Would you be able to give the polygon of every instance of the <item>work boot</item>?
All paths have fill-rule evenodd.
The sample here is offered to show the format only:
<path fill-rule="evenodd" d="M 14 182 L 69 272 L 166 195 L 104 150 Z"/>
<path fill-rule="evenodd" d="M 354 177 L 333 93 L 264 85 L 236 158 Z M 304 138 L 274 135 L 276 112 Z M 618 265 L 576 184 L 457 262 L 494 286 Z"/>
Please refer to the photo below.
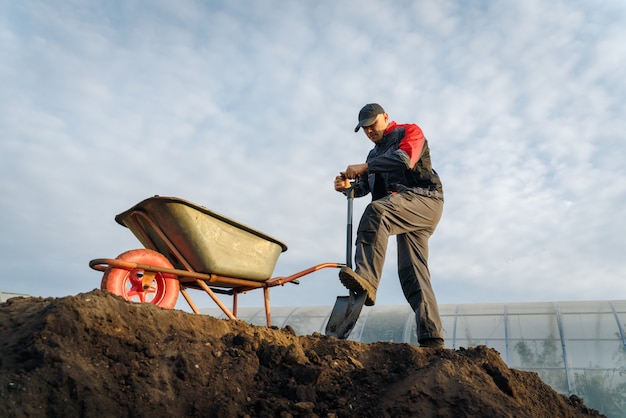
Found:
<path fill-rule="evenodd" d="M 434 349 L 444 348 L 444 340 L 440 338 L 427 338 L 429 339 L 424 339 L 419 341 L 419 343 L 420 347 L 427 348 L 436 348 Z"/>
<path fill-rule="evenodd" d="M 360 276 L 350 268 L 345 266 L 340 269 L 339 276 L 341 282 L 347 289 L 358 293 L 363 292 L 367 293 L 365 304 L 367 306 L 372 306 L 375 304 L 376 290 L 367 280 Z"/>

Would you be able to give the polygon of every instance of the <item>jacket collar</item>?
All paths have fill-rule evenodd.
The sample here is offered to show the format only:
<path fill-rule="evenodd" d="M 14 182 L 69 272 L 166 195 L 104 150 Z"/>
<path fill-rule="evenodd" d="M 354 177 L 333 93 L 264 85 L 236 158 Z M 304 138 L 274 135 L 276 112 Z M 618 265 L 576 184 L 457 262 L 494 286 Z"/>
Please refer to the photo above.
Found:
<path fill-rule="evenodd" d="M 395 121 L 390 121 L 386 129 L 385 130 L 384 135 L 386 135 L 392 131 L 397 125 Z"/>

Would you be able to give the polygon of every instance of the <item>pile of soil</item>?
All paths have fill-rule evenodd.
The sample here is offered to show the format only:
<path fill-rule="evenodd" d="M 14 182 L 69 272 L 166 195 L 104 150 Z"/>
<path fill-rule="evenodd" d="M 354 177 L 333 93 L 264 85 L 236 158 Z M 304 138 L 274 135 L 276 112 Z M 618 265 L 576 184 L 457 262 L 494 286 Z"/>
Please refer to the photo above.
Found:
<path fill-rule="evenodd" d="M 205 417 L 577 417 L 601 415 L 585 406 L 580 399 L 560 396 L 533 373 L 509 369 L 496 351 L 485 347 L 458 350 L 421 348 L 401 343 L 358 343 L 319 335 L 297 336 L 290 327 L 281 329 L 253 326 L 246 323 L 162 309 L 150 304 L 135 304 L 103 291 L 95 291 L 62 298 L 14 298 L 0 305 L 0 417 L 77 416 L 98 417 L 200 416 Z"/>

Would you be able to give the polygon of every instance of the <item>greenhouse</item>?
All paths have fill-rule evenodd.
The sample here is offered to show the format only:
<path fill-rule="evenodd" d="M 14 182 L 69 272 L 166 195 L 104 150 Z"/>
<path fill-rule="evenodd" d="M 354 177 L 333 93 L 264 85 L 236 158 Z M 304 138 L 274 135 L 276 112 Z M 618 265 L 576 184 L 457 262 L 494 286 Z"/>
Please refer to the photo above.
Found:
<path fill-rule="evenodd" d="M 626 300 L 614 301 L 542 302 L 523 303 L 439 305 L 444 329 L 447 348 L 456 349 L 484 345 L 496 349 L 510 368 L 538 373 L 542 380 L 560 393 L 568 395 L 575 394 L 584 399 L 586 404 L 600 411 L 609 417 L 626 417 Z M 409 305 L 365 307 L 348 339 L 366 343 L 381 341 L 416 344 L 415 319 Z M 272 307 L 272 324 L 280 328 L 289 325 L 300 335 L 324 332 L 332 307 Z M 239 308 L 238 318 L 255 325 L 265 325 L 265 312 L 263 308 Z M 202 312 L 219 317 L 226 317 L 217 309 L 207 309 Z"/>
<path fill-rule="evenodd" d="M 4 302 L 11 298 L 16 297 L 30 297 L 30 295 L 24 294 L 15 293 L 5 292 L 1 292 L 0 290 L 0 303 Z"/>

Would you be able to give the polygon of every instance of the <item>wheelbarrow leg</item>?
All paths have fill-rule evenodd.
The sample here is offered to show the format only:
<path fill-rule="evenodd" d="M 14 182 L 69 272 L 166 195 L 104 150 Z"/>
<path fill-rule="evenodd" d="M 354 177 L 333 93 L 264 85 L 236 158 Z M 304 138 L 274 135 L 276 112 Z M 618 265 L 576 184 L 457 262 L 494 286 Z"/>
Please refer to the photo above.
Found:
<path fill-rule="evenodd" d="M 268 286 L 263 288 L 264 296 L 264 300 L 266 319 L 267 327 L 271 327 L 271 323 L 270 302 L 270 293 L 269 295 L 270 290 Z"/>
<path fill-rule="evenodd" d="M 193 302 L 186 289 L 182 286 L 181 285 L 180 290 L 180 291 L 187 302 L 195 314 L 200 315 L 198 314 L 202 314 Z"/>
<path fill-rule="evenodd" d="M 196 283 L 205 291 L 218 306 L 231 320 L 235 320 L 237 318 L 233 314 L 222 302 L 209 287 L 203 280 L 196 279 Z"/>

